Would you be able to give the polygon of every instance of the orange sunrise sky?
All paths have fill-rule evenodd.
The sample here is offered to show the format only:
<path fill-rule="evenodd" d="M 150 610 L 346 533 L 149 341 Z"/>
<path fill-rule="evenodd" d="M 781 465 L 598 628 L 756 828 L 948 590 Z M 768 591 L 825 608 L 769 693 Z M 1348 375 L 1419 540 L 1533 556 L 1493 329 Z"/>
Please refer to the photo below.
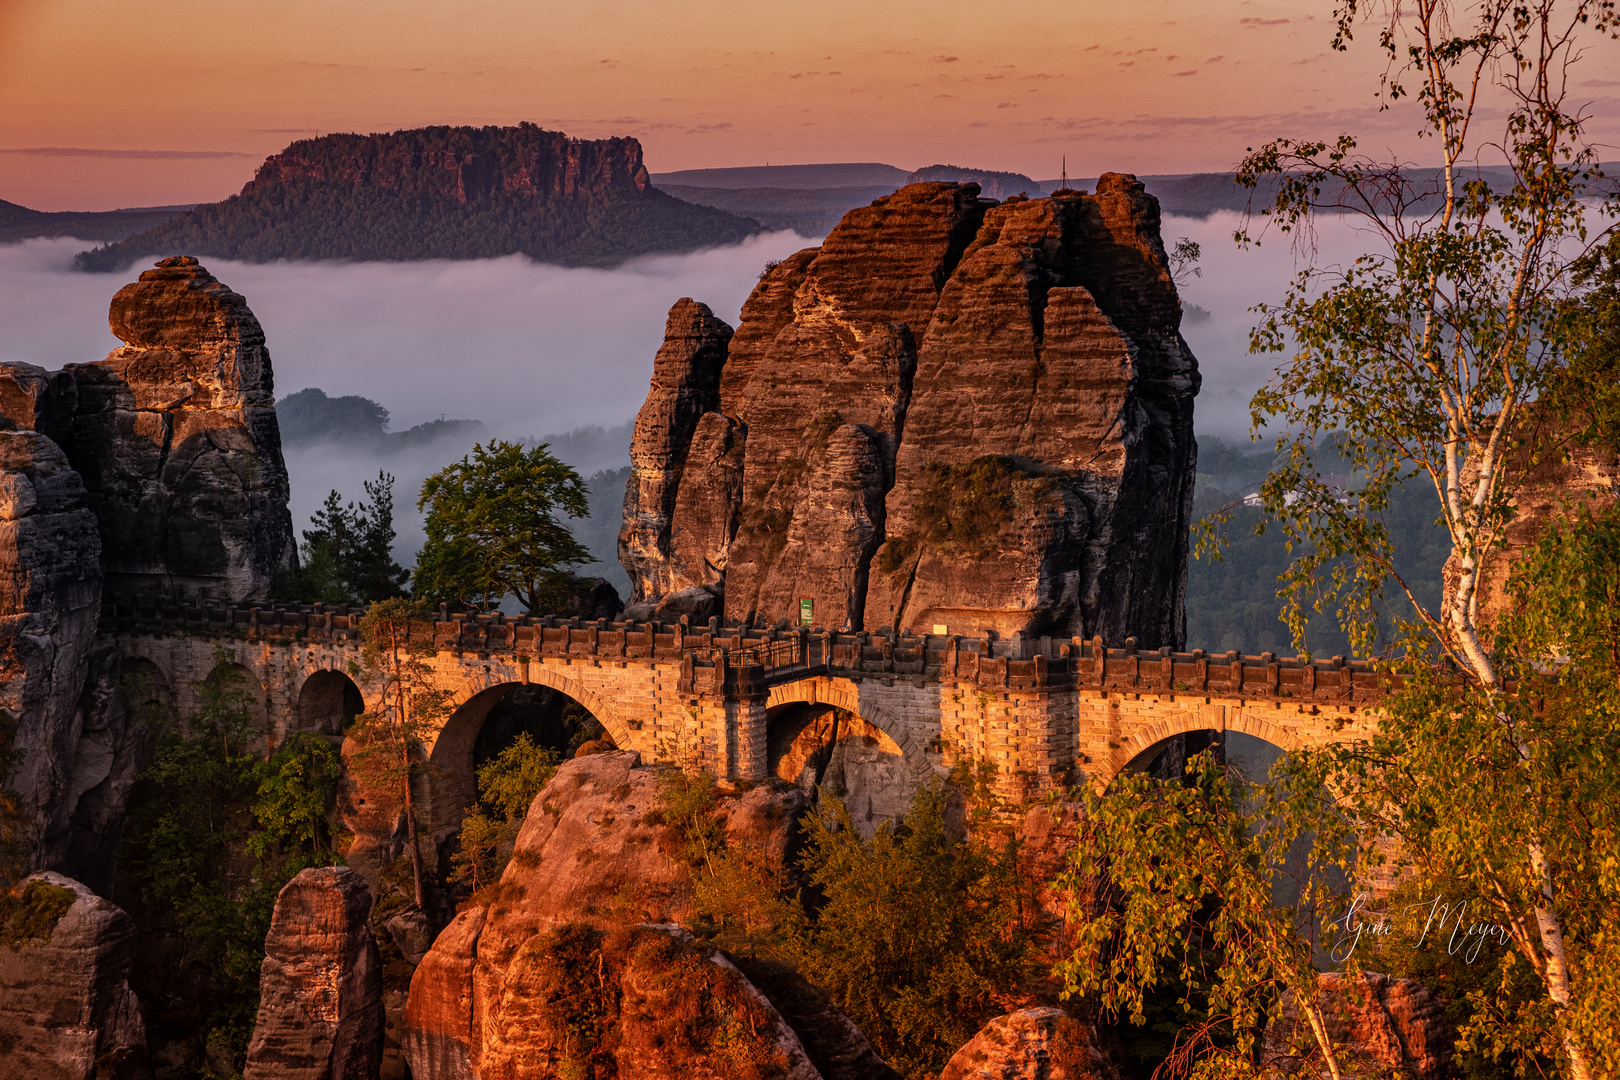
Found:
<path fill-rule="evenodd" d="M 337 131 L 378 131 L 435 124 L 507 124 L 527 120 L 580 137 L 633 136 L 642 140 L 650 170 L 829 161 L 880 161 L 908 168 L 942 162 L 1053 177 L 1066 153 L 1071 176 L 1114 170 L 1149 173 L 1228 169 L 1248 147 L 1274 137 L 1358 133 L 1365 147 L 1427 163 L 1433 147 L 1410 136 L 1417 119 L 1409 105 L 1379 114 L 1375 94 L 1383 63 L 1366 31 L 1348 55 L 1330 52 L 1332 3 L 1270 0 L 1077 0 L 1016 5 L 871 0 L 541 3 L 501 0 L 380 3 L 361 0 L 226 0 L 206 5 L 159 0 L 0 0 L 0 198 L 47 211 L 214 201 L 240 189 L 263 158 L 297 138 Z M 1612 44 L 1591 50 L 1574 75 L 1575 96 L 1588 102 L 1605 159 L 1620 140 L 1620 68 Z"/>

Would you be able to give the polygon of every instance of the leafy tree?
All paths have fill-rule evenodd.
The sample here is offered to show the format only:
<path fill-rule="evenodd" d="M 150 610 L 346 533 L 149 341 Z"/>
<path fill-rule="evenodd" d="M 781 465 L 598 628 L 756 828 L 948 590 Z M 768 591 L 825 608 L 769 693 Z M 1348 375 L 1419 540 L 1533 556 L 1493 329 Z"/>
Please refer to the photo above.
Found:
<path fill-rule="evenodd" d="M 1391 835 L 1400 841 L 1394 867 L 1421 896 L 1471 904 L 1469 918 L 1501 927 L 1511 947 L 1498 985 L 1470 988 L 1469 1044 L 1493 1059 L 1505 1053 L 1530 1060 L 1564 1057 L 1573 1076 L 1596 1075 L 1595 1065 L 1620 1063 L 1620 1038 L 1613 1021 L 1620 1012 L 1620 510 L 1612 509 L 1551 526 L 1517 568 L 1508 590 L 1514 605 L 1495 625 L 1490 657 L 1511 694 L 1453 669 L 1421 667 L 1409 674 L 1404 689 L 1389 699 L 1376 736 L 1299 758 L 1290 768 L 1313 773 L 1340 794 L 1339 812 L 1363 836 Z M 1523 1003 L 1521 966 L 1541 988 L 1535 1000 Z"/>
<path fill-rule="evenodd" d="M 1351 135 L 1328 142 L 1278 140 L 1249 155 L 1238 175 L 1249 186 L 1275 181 L 1278 195 L 1267 215 L 1285 231 L 1309 230 L 1314 212 L 1326 209 L 1354 213 L 1381 248 L 1343 269 L 1307 264 L 1281 305 L 1265 308 L 1251 341 L 1255 350 L 1292 352 L 1252 403 L 1254 422 L 1284 432 L 1277 444 L 1283 459 L 1260 488 L 1263 503 L 1298 553 L 1283 575 L 1284 618 L 1299 639 L 1309 611 L 1332 610 L 1359 648 L 1370 643 L 1381 589 L 1393 583 L 1417 612 L 1401 635 L 1415 683 L 1391 703 L 1379 738 L 1360 748 L 1365 765 L 1329 754 L 1320 772 L 1338 790 L 1364 768 L 1381 783 L 1409 774 L 1418 791 L 1461 783 L 1578 818 L 1594 814 L 1593 788 L 1553 781 L 1567 762 L 1542 750 L 1557 725 L 1505 691 L 1516 651 L 1494 640 L 1479 594 L 1513 511 L 1513 500 L 1542 455 L 1561 452 L 1557 413 L 1539 400 L 1558 388 L 1582 344 L 1578 269 L 1611 230 L 1589 228 L 1596 151 L 1583 137 L 1584 114 L 1567 100 L 1573 67 L 1592 38 L 1614 36 L 1617 10 L 1609 0 L 1377 3 L 1348 0 L 1336 9 L 1334 48 L 1346 50 L 1363 24 L 1371 24 L 1389 64 L 1381 84 L 1386 104 L 1415 100 L 1441 160 L 1436 180 L 1360 153 Z M 1573 929 L 1581 891 L 1577 866 L 1561 860 L 1552 824 L 1461 798 L 1447 805 L 1465 817 L 1441 827 L 1398 813 L 1380 825 L 1419 849 L 1444 837 L 1456 859 L 1474 868 L 1456 878 L 1501 886 L 1524 932 L 1525 959 L 1537 972 L 1568 1069 L 1579 1080 L 1593 1075 L 1593 1036 L 1586 1023 Z M 1381 512 L 1407 478 L 1422 478 L 1436 493 L 1453 560 L 1435 605 L 1402 576 Z M 1359 476 L 1359 486 L 1341 491 L 1321 475 L 1314 449 L 1329 438 Z M 1539 802 L 1537 784 L 1548 784 L 1574 802 Z M 1442 679 L 1428 669 L 1436 659 L 1456 666 L 1459 677 Z M 1503 163 L 1495 177 L 1477 170 L 1485 152 Z M 1465 731 L 1496 751 L 1466 750 Z M 1482 130 L 1494 111 L 1504 119 L 1497 131 Z M 1518 841 L 1515 855 L 1497 841 Z"/>
<path fill-rule="evenodd" d="M 498 879 L 512 853 L 518 832 L 534 799 L 556 771 L 560 757 L 555 750 L 535 744 L 528 732 L 521 732 L 509 747 L 477 769 L 479 802 L 469 807 L 461 830 L 459 851 L 452 857 L 452 880 L 465 882 L 475 893 Z"/>
<path fill-rule="evenodd" d="M 1068 994 L 1095 995 L 1104 1009 L 1142 1025 L 1155 987 L 1168 982 L 1181 988 L 1180 1011 L 1192 1024 L 1178 1035 L 1167 1060 L 1174 1072 L 1242 1076 L 1255 1072 L 1259 1035 L 1292 993 L 1328 1075 L 1338 1080 L 1344 1072 L 1317 998 L 1315 957 L 1320 927 L 1343 914 L 1350 900 L 1348 877 L 1358 854 L 1357 838 L 1337 818 L 1322 813 L 1323 796 L 1314 776 L 1294 776 L 1252 789 L 1240 776 L 1229 775 L 1217 754 L 1205 752 L 1188 761 L 1186 778 L 1161 782 L 1145 774 L 1123 774 L 1103 796 L 1088 792 L 1083 838 L 1060 884 L 1069 892 L 1074 953 L 1058 967 Z"/>
<path fill-rule="evenodd" d="M 410 574 L 393 560 L 392 549 L 396 534 L 393 523 L 393 476 L 380 470 L 376 481 L 363 482 L 367 499 L 357 505 L 352 501 L 345 506 L 339 493 L 332 489 L 321 510 L 312 515 L 312 529 L 303 531 L 305 564 L 283 590 L 299 594 L 291 598 L 335 604 L 362 604 L 404 595 Z"/>
<path fill-rule="evenodd" d="M 530 614 L 542 614 L 560 604 L 568 568 L 592 561 L 589 551 L 577 540 L 558 514 L 581 520 L 589 515 L 588 489 L 572 468 L 551 455 L 545 443 L 530 449 L 498 439 L 476 447 L 470 455 L 426 478 L 417 507 L 426 511 L 426 542 L 417 560 L 417 595 L 430 601 L 482 609 L 495 608 L 506 595 L 514 595 Z"/>
<path fill-rule="evenodd" d="M 141 719 L 159 726 L 153 762 L 141 775 L 131 797 L 123 847 L 140 900 L 134 907 L 171 925 L 185 941 L 184 962 L 205 974 L 211 993 L 203 1003 L 205 1041 L 224 1046 L 239 1063 L 245 1052 L 256 1014 L 264 942 L 277 894 L 301 868 L 339 862 L 329 818 L 342 770 L 338 752 L 317 735 L 295 734 L 264 760 L 250 749 L 257 741 L 248 688 L 226 668 L 225 674 L 195 684 L 201 707 L 183 719 L 159 707 L 142 707 Z"/>
<path fill-rule="evenodd" d="M 866 1032 L 879 1052 L 901 1073 L 912 1078 L 935 1077 L 951 1055 L 992 1017 L 1006 1011 L 1002 1002 L 1027 986 L 1033 972 L 1035 932 L 1017 868 L 1017 845 L 994 846 L 985 839 L 952 840 L 946 827 L 944 788 L 934 783 L 920 787 L 902 827 L 881 826 L 870 841 L 862 841 L 841 801 L 825 797 L 823 813 L 809 819 L 803 867 L 822 900 L 813 917 L 788 926 L 781 954 Z"/>
<path fill-rule="evenodd" d="M 1307 239 L 1315 212 L 1354 213 L 1380 248 L 1343 269 L 1308 262 L 1281 305 L 1262 307 L 1253 349 L 1290 353 L 1251 405 L 1256 428 L 1282 432 L 1260 499 L 1294 554 L 1281 576 L 1284 620 L 1301 645 L 1310 613 L 1333 613 L 1358 649 L 1372 643 L 1384 588 L 1391 585 L 1412 604 L 1388 663 L 1408 671 L 1406 689 L 1386 699 L 1377 735 L 1324 751 L 1288 755 L 1256 799 L 1265 814 L 1229 806 L 1233 840 L 1273 829 L 1278 806 L 1296 833 L 1309 823 L 1335 859 L 1353 842 L 1360 874 L 1376 869 L 1393 840 L 1402 870 L 1427 887 L 1464 881 L 1498 912 L 1543 993 L 1537 1009 L 1491 1012 L 1503 999 L 1478 998 L 1503 1046 L 1537 1040 L 1580 1080 L 1617 1055 L 1594 1017 L 1615 1012 L 1609 951 L 1617 937 L 1609 817 L 1619 783 L 1612 715 L 1589 697 L 1567 712 L 1535 706 L 1544 682 L 1615 685 L 1616 665 L 1530 623 L 1490 619 L 1478 596 L 1521 489 L 1541 457 L 1561 452 L 1557 395 L 1584 356 L 1592 322 L 1582 317 L 1582 271 L 1608 230 L 1589 230 L 1596 152 L 1582 139 L 1583 114 L 1565 101 L 1572 69 L 1592 35 L 1613 36 L 1617 13 L 1609 0 L 1345 2 L 1336 8 L 1334 48 L 1349 49 L 1358 30 L 1370 23 L 1389 64 L 1381 85 L 1386 104 L 1415 99 L 1442 166 L 1429 174 L 1361 154 L 1348 134 L 1330 142 L 1279 140 L 1249 154 L 1238 175 L 1251 188 L 1276 185 L 1268 220 Z M 1408 480 L 1432 489 L 1454 569 L 1430 595 L 1398 560 L 1385 511 Z M 1184 893 L 1186 883 L 1147 872 L 1192 854 L 1173 828 L 1112 844 L 1128 911 Z M 1587 584 L 1605 578 L 1603 551 L 1566 549 L 1567 561 L 1541 556 L 1539 579 L 1519 577 L 1521 606 L 1531 579 L 1547 604 L 1563 597 L 1561 634 L 1573 633 L 1572 608 L 1599 603 Z M 1265 852 L 1218 873 L 1219 907 L 1272 924 L 1290 910 L 1250 887 Z M 1166 949 L 1191 917 L 1125 924 L 1131 954 L 1147 965 L 1131 974 L 1152 983 Z M 1315 996 L 1311 970 L 1261 960 L 1300 1002 Z M 1229 1003 L 1229 956 L 1209 994 L 1212 1007 Z M 1335 455 L 1357 482 L 1334 484 L 1323 466 Z M 1504 164 L 1491 176 L 1475 168 L 1492 147 Z M 1086 982 L 1083 952 L 1068 973 L 1076 986 Z M 1336 1074 L 1333 1051 L 1317 1038 L 1322 1065 Z M 1313 809 L 1307 795 L 1325 789 L 1337 797 Z M 1253 1017 L 1231 1009 L 1233 1038 Z M 1205 1060 L 1242 1066 L 1212 1046 Z M 1495 111 L 1505 122 L 1487 136 L 1481 130 Z"/>
<path fill-rule="evenodd" d="M 423 865 L 418 833 L 418 820 L 412 781 L 429 770 L 423 744 L 443 723 L 450 710 L 448 692 L 435 687 L 430 659 L 433 655 L 433 624 L 421 607 L 402 597 L 373 602 L 362 623 L 363 665 L 380 686 L 378 710 L 359 715 L 349 733 L 355 744 L 348 761 L 359 782 L 386 805 L 389 800 L 404 813 L 413 875 L 413 897 L 419 909 L 426 910 Z"/>

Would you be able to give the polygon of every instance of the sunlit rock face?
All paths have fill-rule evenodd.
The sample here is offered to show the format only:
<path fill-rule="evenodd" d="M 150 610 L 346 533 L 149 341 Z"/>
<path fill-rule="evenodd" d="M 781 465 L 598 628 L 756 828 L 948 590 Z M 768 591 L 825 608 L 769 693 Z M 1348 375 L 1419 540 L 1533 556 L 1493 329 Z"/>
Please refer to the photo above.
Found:
<path fill-rule="evenodd" d="M 273 573 L 292 562 L 294 551 L 287 478 L 275 416 L 272 369 L 263 331 L 244 298 L 218 281 L 192 257 L 165 259 L 118 292 L 111 303 L 110 328 L 125 344 L 97 363 L 70 365 L 53 376 L 38 427 L 60 443 L 83 481 L 101 530 L 107 593 L 115 597 L 165 603 L 233 602 L 267 599 Z"/>
<path fill-rule="evenodd" d="M 371 895 L 360 873 L 348 867 L 305 868 L 283 887 L 277 897 L 262 963 L 260 1003 L 244 1071 L 245 1080 L 342 1080 L 377 1077 L 383 1051 L 385 1022 L 382 989 L 382 963 L 370 929 Z"/>
<path fill-rule="evenodd" d="M 1572 442 L 1570 429 L 1546 411 L 1535 408 L 1527 409 L 1518 433 L 1519 445 L 1507 459 L 1507 474 L 1522 479 L 1512 499 L 1512 514 L 1485 561 L 1477 588 L 1477 613 L 1486 623 L 1511 610 L 1513 600 L 1507 589 L 1517 563 L 1538 543 L 1549 526 L 1570 526 L 1584 511 L 1599 515 L 1611 509 L 1620 493 L 1620 449 L 1598 443 L 1583 445 Z M 1464 568 L 1460 556 L 1453 550 L 1442 571 L 1447 595 L 1454 595 Z M 1478 481 L 1477 461 L 1464 465 L 1463 484 L 1465 490 Z"/>
<path fill-rule="evenodd" d="M 152 1075 L 148 1060 L 145 1028 L 139 1001 L 127 981 L 134 956 L 135 923 L 121 909 L 78 882 L 53 872 L 34 874 L 20 889 L 20 906 L 14 908 L 0 945 L 0 1075 L 35 1080 L 148 1080 Z"/>
<path fill-rule="evenodd" d="M 850 213 L 822 244 L 769 268 L 745 305 L 735 333 L 690 299 L 675 305 L 647 404 L 638 418 L 621 553 L 643 613 L 673 615 L 702 587 L 727 619 L 799 620 L 807 600 L 813 623 L 832 629 L 1081 634 L 1154 646 L 1181 644 L 1188 529 L 1195 461 L 1191 405 L 1199 384 L 1196 362 L 1179 333 L 1180 307 L 1160 237 L 1158 205 L 1134 178 L 1108 173 L 1095 192 L 992 203 L 972 184 L 917 183 Z"/>
<path fill-rule="evenodd" d="M 1417 1080 L 1439 1080 L 1450 1075 L 1457 1035 L 1441 1000 L 1420 983 L 1375 972 L 1318 974 L 1317 1001 L 1330 1041 L 1336 1046 L 1342 1075 L 1359 1079 L 1399 1073 Z M 1303 1076 L 1325 1071 L 1310 1025 L 1301 1015 L 1292 991 L 1283 999 L 1279 1015 L 1267 1026 L 1262 1047 L 1262 1063 L 1277 1074 Z"/>
<path fill-rule="evenodd" d="M 1095 1047 L 1095 1032 L 1055 1007 L 1027 1008 L 992 1020 L 953 1056 L 941 1073 L 940 1080 L 1119 1080 L 1120 1074 Z"/>
<path fill-rule="evenodd" d="M 412 978 L 403 1043 L 413 1075 L 440 1078 L 544 1078 L 567 1074 L 572 1062 L 596 1061 L 626 1080 L 759 1075 L 838 1080 L 892 1076 L 857 1029 L 831 1006 L 808 1007 L 804 992 L 786 994 L 786 976 L 758 987 L 710 947 L 698 945 L 676 924 L 692 921 L 695 910 L 686 836 L 669 809 L 668 772 L 641 767 L 635 753 L 606 752 L 570 759 L 534 798 L 501 881 L 478 895 L 437 938 Z M 764 784 L 716 799 L 705 811 L 726 848 L 783 871 L 809 799 L 786 784 Z M 588 1028 L 572 1022 L 589 1016 Z"/>

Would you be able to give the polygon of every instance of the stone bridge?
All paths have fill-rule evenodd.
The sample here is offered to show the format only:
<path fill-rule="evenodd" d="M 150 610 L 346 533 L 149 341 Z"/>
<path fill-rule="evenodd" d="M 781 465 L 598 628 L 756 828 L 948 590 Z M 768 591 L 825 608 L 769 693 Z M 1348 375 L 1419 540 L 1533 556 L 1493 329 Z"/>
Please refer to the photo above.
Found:
<path fill-rule="evenodd" d="M 425 798 L 430 829 L 441 838 L 456 828 L 474 796 L 474 743 L 493 706 L 515 686 L 540 685 L 558 691 L 590 711 L 620 748 L 640 752 L 644 760 L 707 770 L 730 781 L 760 780 L 781 770 L 781 740 L 772 738 L 785 717 L 840 709 L 859 720 L 870 748 L 888 756 L 903 789 L 963 762 L 990 762 L 1003 795 L 1028 798 L 1085 778 L 1100 787 L 1170 738 L 1190 732 L 1245 732 L 1285 750 L 1324 743 L 1371 726 L 1367 706 L 1380 698 L 1381 677 L 1361 662 L 1137 650 L 1133 639 L 1113 649 L 1099 641 L 828 632 L 802 629 L 596 621 L 440 614 L 431 625 L 433 676 L 454 707 L 425 750 L 436 767 Z M 196 707 L 200 685 L 224 668 L 250 681 L 269 748 L 300 729 L 339 738 L 350 717 L 379 705 L 380 683 L 363 665 L 359 610 L 315 606 L 222 609 L 104 605 L 99 643 L 121 651 L 124 671 L 141 675 L 183 713 Z"/>

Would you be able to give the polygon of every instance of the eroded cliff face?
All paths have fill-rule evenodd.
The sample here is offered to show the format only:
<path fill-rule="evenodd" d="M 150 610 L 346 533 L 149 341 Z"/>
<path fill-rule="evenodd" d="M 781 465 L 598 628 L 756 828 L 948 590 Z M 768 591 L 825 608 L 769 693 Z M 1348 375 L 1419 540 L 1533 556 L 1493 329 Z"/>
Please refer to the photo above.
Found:
<path fill-rule="evenodd" d="M 0 431 L 0 711 L 10 727 L 12 772 L 0 782 L 18 792 L 36 840 L 48 844 L 65 826 L 79 730 L 76 709 L 86 678 L 101 599 L 101 545 L 95 517 L 87 507 L 84 486 L 61 450 L 47 437 L 31 430 Z"/>
<path fill-rule="evenodd" d="M 173 257 L 160 262 L 114 296 L 108 322 L 124 345 L 99 362 L 71 365 L 52 376 L 38 427 L 59 442 L 84 483 L 101 531 L 106 592 L 120 598 L 169 603 L 232 602 L 267 599 L 273 572 L 292 563 L 294 552 L 288 482 L 274 410 L 273 376 L 263 331 L 243 297 L 217 280 L 192 257 Z"/>
<path fill-rule="evenodd" d="M 1196 362 L 1179 335 L 1180 308 L 1160 238 L 1158 206 L 1134 178 L 1109 173 L 1094 193 L 990 203 L 973 184 L 917 183 L 849 214 L 819 248 L 802 252 L 769 270 L 745 305 L 736 333 L 689 299 L 675 305 L 651 394 L 637 421 L 621 553 L 643 613 L 693 613 L 692 590 L 705 589 L 728 619 L 798 620 L 802 598 L 812 601 L 814 624 L 836 629 L 1077 634 L 1137 638 L 1144 646 L 1180 645 L 1195 454 L 1191 405 L 1199 384 Z"/>
<path fill-rule="evenodd" d="M 16 729 L 5 785 L 21 793 L 30 821 L 33 866 L 59 866 L 68 858 L 95 876 L 101 873 L 95 853 L 114 829 L 141 761 L 145 735 L 120 700 L 118 656 L 90 657 L 103 597 L 162 604 L 231 603 L 268 598 L 273 573 L 294 558 L 287 480 L 274 410 L 272 375 L 262 330 L 245 302 L 191 258 L 167 259 L 115 295 L 109 325 L 125 344 L 101 362 L 71 365 L 54 374 L 23 363 L 0 364 L 0 710 Z"/>

